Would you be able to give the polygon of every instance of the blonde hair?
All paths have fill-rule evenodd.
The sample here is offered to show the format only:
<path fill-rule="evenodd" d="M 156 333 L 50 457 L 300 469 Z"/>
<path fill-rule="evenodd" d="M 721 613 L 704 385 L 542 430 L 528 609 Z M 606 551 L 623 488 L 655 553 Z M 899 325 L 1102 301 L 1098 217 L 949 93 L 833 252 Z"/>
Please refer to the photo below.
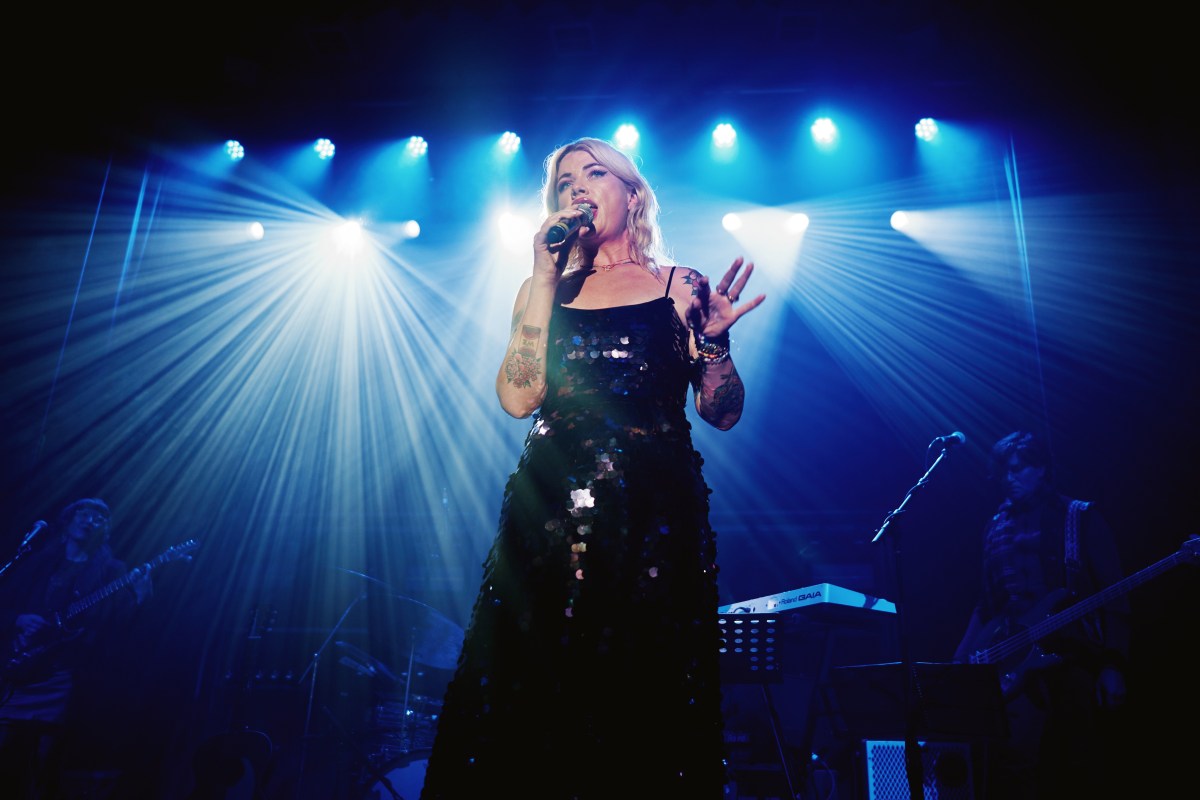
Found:
<path fill-rule="evenodd" d="M 597 138 L 582 137 L 559 147 L 545 159 L 542 193 L 547 215 L 559 210 L 556 186 L 559 167 L 563 158 L 570 153 L 579 150 L 587 152 L 601 165 L 618 178 L 637 196 L 638 200 L 627 214 L 626 227 L 631 245 L 631 256 L 646 270 L 656 273 L 661 265 L 670 263 L 659 224 L 659 205 L 653 190 L 630 157 L 606 141 Z M 580 267 L 581 249 L 577 240 L 569 253 L 566 270 L 571 271 Z"/>

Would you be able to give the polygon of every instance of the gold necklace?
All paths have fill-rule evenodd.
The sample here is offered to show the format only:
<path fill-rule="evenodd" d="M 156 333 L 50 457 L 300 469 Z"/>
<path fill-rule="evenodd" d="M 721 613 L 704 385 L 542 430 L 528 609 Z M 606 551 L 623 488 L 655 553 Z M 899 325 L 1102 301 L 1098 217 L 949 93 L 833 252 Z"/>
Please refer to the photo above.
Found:
<path fill-rule="evenodd" d="M 617 266 L 629 263 L 635 263 L 635 259 L 628 258 L 624 260 L 607 264 L 593 264 L 591 267 L 601 269 L 607 273 Z"/>

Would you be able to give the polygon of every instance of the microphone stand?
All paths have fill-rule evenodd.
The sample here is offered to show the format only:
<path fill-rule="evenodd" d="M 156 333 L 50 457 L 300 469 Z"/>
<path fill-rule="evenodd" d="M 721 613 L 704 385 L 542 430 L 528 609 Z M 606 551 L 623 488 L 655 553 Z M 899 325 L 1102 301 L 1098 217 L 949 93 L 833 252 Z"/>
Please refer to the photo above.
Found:
<path fill-rule="evenodd" d="M 0 567 L 0 575 L 2 575 L 25 554 L 31 549 L 31 544 L 33 540 L 46 526 L 45 522 L 39 521 L 25 536 L 11 560 L 6 563 L 3 567 Z"/>
<path fill-rule="evenodd" d="M 314 653 L 308 666 L 298 679 L 298 683 L 303 682 L 306 676 L 311 671 L 309 686 L 309 691 L 298 773 L 299 779 L 297 783 L 297 799 L 303 787 L 303 778 L 309 742 L 310 730 L 316 682 L 321 654 L 322 654 L 355 606 L 367 598 L 365 590 L 347 606 L 329 633 L 324 641 Z"/>
<path fill-rule="evenodd" d="M 905 730 L 904 755 L 910 800 L 924 800 L 924 777 L 922 760 L 916 733 L 923 723 L 923 710 L 919 702 L 921 691 L 914 685 L 917 679 L 916 671 L 910 661 L 904 609 L 906 605 L 904 596 L 899 532 L 891 536 L 892 545 L 894 578 L 896 585 L 896 610 L 904 694 Z M 896 520 L 905 512 L 906 507 L 917 491 L 927 485 L 934 470 L 946 456 L 948 443 L 943 439 L 940 453 L 916 484 L 910 489 L 898 507 L 889 513 L 871 541 L 872 544 L 880 542 Z"/>

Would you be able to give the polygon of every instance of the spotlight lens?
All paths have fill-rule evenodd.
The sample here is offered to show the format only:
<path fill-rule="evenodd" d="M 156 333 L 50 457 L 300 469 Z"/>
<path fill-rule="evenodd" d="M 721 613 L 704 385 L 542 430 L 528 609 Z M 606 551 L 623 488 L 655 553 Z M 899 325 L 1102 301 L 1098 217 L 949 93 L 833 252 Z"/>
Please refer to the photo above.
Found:
<path fill-rule="evenodd" d="M 500 145 L 502 152 L 510 155 L 516 153 L 520 146 L 521 139 L 518 135 L 510 131 L 504 133 L 500 138 Z"/>
<path fill-rule="evenodd" d="M 413 136 L 408 140 L 407 149 L 411 155 L 417 156 L 426 155 L 428 148 L 428 143 L 421 136 Z"/>
<path fill-rule="evenodd" d="M 631 124 L 622 124 L 617 130 L 614 139 L 616 144 L 619 149 L 626 150 L 633 149 L 639 141 L 640 135 L 636 127 Z"/>
<path fill-rule="evenodd" d="M 736 143 L 737 135 L 736 131 L 730 123 L 720 123 L 714 130 L 712 136 L 714 143 L 717 147 L 724 148 L 732 147 Z"/>
<path fill-rule="evenodd" d="M 335 147 L 332 141 L 327 138 L 318 138 L 314 144 L 314 150 L 323 161 L 333 157 L 335 151 Z"/>
<path fill-rule="evenodd" d="M 806 230 L 809 224 L 809 219 L 806 214 L 801 213 L 797 213 L 788 218 L 787 225 L 788 230 L 793 233 L 801 233 Z"/>
<path fill-rule="evenodd" d="M 830 143 L 836 136 L 836 128 L 831 119 L 826 116 L 815 121 L 811 128 L 811 132 L 815 141 L 824 144 Z"/>

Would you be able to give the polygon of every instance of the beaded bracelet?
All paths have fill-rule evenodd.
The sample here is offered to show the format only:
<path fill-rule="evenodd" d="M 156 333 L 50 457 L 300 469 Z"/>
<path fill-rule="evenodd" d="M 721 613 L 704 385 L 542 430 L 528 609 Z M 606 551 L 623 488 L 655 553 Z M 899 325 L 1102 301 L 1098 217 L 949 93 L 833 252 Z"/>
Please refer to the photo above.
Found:
<path fill-rule="evenodd" d="M 730 339 L 728 331 L 712 339 L 707 338 L 700 332 L 696 330 L 695 335 L 698 359 L 704 363 L 716 365 L 723 362 L 730 357 Z"/>

